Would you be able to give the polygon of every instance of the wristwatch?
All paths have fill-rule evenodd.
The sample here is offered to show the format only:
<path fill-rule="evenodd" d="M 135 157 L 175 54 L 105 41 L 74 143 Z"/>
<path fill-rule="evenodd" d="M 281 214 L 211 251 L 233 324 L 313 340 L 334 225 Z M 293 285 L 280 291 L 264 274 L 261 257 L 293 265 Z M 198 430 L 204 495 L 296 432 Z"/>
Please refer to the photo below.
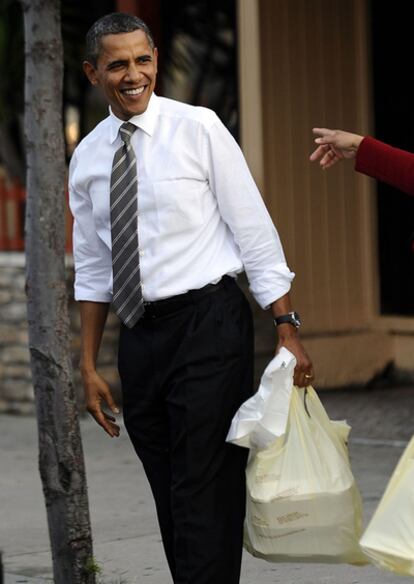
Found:
<path fill-rule="evenodd" d="M 279 316 L 275 318 L 274 319 L 274 325 L 277 326 L 287 323 L 293 325 L 297 330 L 301 325 L 301 320 L 299 314 L 296 312 L 292 311 L 287 314 Z"/>

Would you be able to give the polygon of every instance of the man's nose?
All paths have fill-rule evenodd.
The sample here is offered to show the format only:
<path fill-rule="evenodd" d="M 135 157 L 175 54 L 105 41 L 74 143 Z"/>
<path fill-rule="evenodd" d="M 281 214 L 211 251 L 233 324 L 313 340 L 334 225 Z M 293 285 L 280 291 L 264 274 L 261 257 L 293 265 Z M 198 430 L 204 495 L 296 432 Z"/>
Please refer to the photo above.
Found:
<path fill-rule="evenodd" d="M 126 77 L 128 81 L 135 82 L 140 80 L 142 76 L 142 73 L 138 64 L 134 63 L 131 63 L 128 68 Z"/>

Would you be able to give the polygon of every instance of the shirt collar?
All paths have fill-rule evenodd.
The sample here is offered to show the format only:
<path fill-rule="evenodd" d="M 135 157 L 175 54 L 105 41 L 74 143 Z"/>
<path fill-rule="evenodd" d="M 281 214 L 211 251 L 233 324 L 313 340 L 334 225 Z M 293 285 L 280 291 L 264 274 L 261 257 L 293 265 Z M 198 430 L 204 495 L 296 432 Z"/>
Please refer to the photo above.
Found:
<path fill-rule="evenodd" d="M 154 132 L 159 108 L 159 98 L 153 93 L 149 101 L 146 111 L 142 114 L 131 117 L 128 122 L 132 123 L 149 135 L 152 136 Z M 120 127 L 125 121 L 115 116 L 110 106 L 109 105 L 110 121 L 110 143 L 114 143 L 118 136 Z"/>

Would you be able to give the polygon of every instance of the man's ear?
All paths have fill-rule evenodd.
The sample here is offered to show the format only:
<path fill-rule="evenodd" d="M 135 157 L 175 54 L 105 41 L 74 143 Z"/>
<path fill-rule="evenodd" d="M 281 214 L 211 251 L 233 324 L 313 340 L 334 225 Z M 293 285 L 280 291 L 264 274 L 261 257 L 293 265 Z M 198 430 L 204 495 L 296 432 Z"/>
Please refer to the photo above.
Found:
<path fill-rule="evenodd" d="M 99 83 L 98 77 L 96 69 L 90 62 L 84 60 L 83 64 L 83 68 L 84 72 L 92 85 L 97 86 Z"/>
<path fill-rule="evenodd" d="M 158 70 L 158 50 L 156 46 L 153 51 L 155 67 L 155 71 L 157 74 Z"/>

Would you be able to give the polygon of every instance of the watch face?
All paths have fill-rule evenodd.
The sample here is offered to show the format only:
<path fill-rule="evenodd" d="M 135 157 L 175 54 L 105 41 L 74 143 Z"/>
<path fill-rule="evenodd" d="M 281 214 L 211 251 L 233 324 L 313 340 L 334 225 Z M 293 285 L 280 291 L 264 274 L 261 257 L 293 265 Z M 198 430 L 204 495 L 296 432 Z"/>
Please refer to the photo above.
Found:
<path fill-rule="evenodd" d="M 298 313 L 296 312 L 295 311 L 292 315 L 292 322 L 296 328 L 300 327 L 301 323 L 301 321 Z"/>

